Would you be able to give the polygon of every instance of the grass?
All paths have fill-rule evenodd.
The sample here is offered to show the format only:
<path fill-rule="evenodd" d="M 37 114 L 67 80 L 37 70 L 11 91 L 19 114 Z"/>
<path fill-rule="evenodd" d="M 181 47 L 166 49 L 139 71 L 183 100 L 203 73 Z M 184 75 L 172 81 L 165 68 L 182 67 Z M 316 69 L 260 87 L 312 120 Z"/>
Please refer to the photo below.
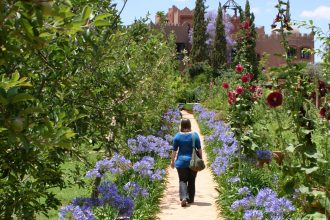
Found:
<path fill-rule="evenodd" d="M 44 220 L 49 219 L 53 220 L 58 219 L 58 214 L 61 207 L 67 205 L 65 204 L 69 204 L 71 200 L 77 197 L 86 197 L 90 196 L 91 190 L 91 186 L 92 180 L 87 179 L 83 178 L 86 182 L 86 186 L 84 188 L 80 187 L 78 184 L 70 184 L 70 187 L 62 189 L 58 188 L 49 189 L 51 193 L 52 191 L 61 202 L 62 206 L 58 207 L 58 209 L 54 209 L 49 211 L 48 213 L 48 217 L 41 213 L 35 217 L 38 220 Z M 86 164 L 80 161 L 73 160 L 69 160 L 63 164 L 62 167 L 64 173 L 65 173 L 66 177 L 66 181 L 72 181 L 72 177 L 70 176 L 72 172 L 75 168 L 77 166 L 81 168 L 81 170 L 84 170 Z M 97 156 L 94 151 L 90 151 L 88 155 L 88 160 L 91 161 L 95 161 Z M 84 173 L 81 175 L 84 175 L 85 171 L 81 171 Z"/>

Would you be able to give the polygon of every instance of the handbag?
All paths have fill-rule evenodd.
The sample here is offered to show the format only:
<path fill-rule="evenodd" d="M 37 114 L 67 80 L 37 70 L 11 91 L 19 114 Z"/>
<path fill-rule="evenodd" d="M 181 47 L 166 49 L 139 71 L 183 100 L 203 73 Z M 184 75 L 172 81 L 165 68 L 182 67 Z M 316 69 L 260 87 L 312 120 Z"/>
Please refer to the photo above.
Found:
<path fill-rule="evenodd" d="M 192 156 L 189 167 L 191 170 L 196 171 L 194 172 L 200 171 L 204 169 L 206 167 L 204 162 L 203 159 L 200 158 L 197 154 L 196 147 L 195 149 L 195 144 L 194 133 L 192 133 L 192 139 L 193 147 Z"/>

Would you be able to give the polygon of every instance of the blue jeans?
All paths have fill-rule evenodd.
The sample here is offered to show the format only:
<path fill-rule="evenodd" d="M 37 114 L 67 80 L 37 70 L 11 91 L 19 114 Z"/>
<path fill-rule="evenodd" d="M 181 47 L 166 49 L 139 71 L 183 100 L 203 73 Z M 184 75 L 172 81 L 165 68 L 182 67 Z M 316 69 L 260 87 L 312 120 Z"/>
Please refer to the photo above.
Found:
<path fill-rule="evenodd" d="M 194 202 L 195 190 L 195 181 L 197 174 L 197 172 L 193 171 L 189 168 L 177 168 L 179 179 L 179 190 L 180 200 L 186 199 L 189 202 Z"/>

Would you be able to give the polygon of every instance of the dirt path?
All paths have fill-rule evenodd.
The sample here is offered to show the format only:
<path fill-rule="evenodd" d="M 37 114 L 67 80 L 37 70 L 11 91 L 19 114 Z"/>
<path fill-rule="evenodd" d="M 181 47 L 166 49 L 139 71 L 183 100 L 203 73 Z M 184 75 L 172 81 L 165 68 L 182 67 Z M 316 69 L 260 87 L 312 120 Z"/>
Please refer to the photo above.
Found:
<path fill-rule="evenodd" d="M 216 206 L 217 191 L 215 189 L 216 185 L 212 177 L 211 170 L 207 168 L 197 174 L 196 183 L 196 189 L 195 202 L 192 204 L 190 204 L 186 207 L 181 207 L 179 199 L 179 184 L 178 175 L 176 169 L 168 168 L 168 178 L 167 189 L 162 200 L 160 204 L 161 210 L 157 217 L 161 220 L 178 220 L 182 219 L 193 220 L 220 220 L 225 219 L 220 216 Z M 183 118 L 190 118 L 192 126 L 192 130 L 198 132 L 201 140 L 202 148 L 204 147 L 204 141 L 203 137 L 200 133 L 198 125 L 192 114 L 182 111 Z M 207 156 L 203 149 L 203 159 L 207 161 Z"/>

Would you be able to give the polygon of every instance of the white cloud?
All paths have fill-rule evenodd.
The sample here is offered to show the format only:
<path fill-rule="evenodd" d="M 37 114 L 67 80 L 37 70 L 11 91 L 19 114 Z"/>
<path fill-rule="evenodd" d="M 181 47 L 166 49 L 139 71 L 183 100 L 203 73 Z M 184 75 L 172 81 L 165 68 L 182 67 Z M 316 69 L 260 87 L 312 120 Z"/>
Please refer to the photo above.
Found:
<path fill-rule="evenodd" d="M 300 17 L 307 18 L 325 19 L 326 19 L 330 20 L 330 7 L 326 6 L 320 6 L 314 10 L 310 11 L 303 11 L 300 15 Z"/>
<path fill-rule="evenodd" d="M 255 14 L 256 14 L 260 13 L 261 9 L 256 7 L 252 8 L 251 7 L 251 12 Z"/>

